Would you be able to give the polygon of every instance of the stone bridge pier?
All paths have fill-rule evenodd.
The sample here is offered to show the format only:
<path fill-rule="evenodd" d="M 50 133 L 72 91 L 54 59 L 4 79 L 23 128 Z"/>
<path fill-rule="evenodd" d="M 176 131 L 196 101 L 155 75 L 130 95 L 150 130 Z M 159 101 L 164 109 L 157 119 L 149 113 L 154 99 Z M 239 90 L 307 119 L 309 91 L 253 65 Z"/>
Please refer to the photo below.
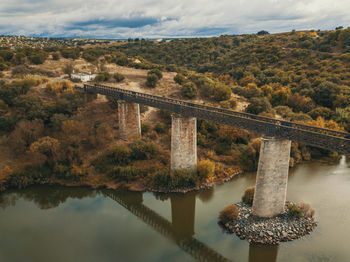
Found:
<path fill-rule="evenodd" d="M 140 109 L 139 104 L 126 102 L 121 100 L 118 100 L 118 118 L 119 124 L 120 138 L 124 140 L 136 140 L 140 138 L 141 138 L 141 130 Z"/>
<path fill-rule="evenodd" d="M 192 117 L 186 117 L 174 114 L 172 115 L 171 144 L 171 170 L 179 170 L 184 169 L 191 170 L 195 171 L 197 164 L 197 133 L 196 118 Z"/>
<path fill-rule="evenodd" d="M 261 217 L 272 217 L 282 213 L 284 211 L 286 198 L 290 155 L 291 143 L 292 141 L 274 138 L 262 138 L 262 142 L 260 150 L 260 155 L 256 180 L 255 192 L 252 209 L 252 214 Z"/>

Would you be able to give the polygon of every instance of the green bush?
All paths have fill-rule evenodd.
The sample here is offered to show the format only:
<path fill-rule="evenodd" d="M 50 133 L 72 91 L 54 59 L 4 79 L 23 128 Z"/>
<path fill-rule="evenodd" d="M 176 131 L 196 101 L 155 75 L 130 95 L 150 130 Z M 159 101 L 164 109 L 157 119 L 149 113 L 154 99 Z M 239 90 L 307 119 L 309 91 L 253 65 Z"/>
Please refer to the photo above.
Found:
<path fill-rule="evenodd" d="M 239 211 L 237 206 L 233 204 L 225 207 L 219 214 L 219 219 L 222 223 L 226 224 L 226 223 L 238 218 L 239 214 Z"/>
<path fill-rule="evenodd" d="M 196 184 L 198 181 L 198 176 L 196 172 L 185 170 L 170 171 L 166 170 L 160 170 L 151 176 L 151 184 L 155 187 L 157 188 L 174 189 L 191 188 L 196 186 Z"/>
<path fill-rule="evenodd" d="M 142 135 L 149 133 L 151 129 L 151 125 L 148 123 L 141 123 L 141 131 Z"/>
<path fill-rule="evenodd" d="M 243 196 L 242 197 L 242 201 L 247 204 L 250 205 L 254 204 L 253 203 L 254 196 L 255 192 L 255 188 L 254 186 L 252 187 L 248 187 L 245 191 Z"/>
<path fill-rule="evenodd" d="M 147 75 L 146 86 L 153 88 L 157 86 L 156 85 L 159 79 L 157 75 L 153 73 Z"/>
<path fill-rule="evenodd" d="M 8 106 L 4 101 L 0 99 L 0 116 L 1 116 L 7 113 L 8 111 Z"/>
<path fill-rule="evenodd" d="M 148 74 L 153 74 L 157 75 L 158 79 L 161 79 L 163 77 L 162 72 L 158 69 L 153 69 L 149 71 Z"/>
<path fill-rule="evenodd" d="M 108 81 L 111 77 L 110 73 L 106 71 L 101 71 L 103 72 L 99 72 L 96 77 L 95 80 L 95 81 L 99 82 L 103 82 Z"/>
<path fill-rule="evenodd" d="M 125 167 L 115 167 L 111 170 L 113 171 L 108 172 L 108 176 L 109 176 L 112 178 L 117 180 L 118 181 L 125 181 L 127 182 L 134 181 L 137 177 L 140 172 L 138 170 L 131 166 L 127 166 Z"/>
<path fill-rule="evenodd" d="M 220 83 L 216 83 L 213 92 L 214 99 L 218 101 L 221 101 L 230 99 L 232 93 L 230 87 L 227 86 L 227 85 Z"/>
<path fill-rule="evenodd" d="M 108 151 L 99 156 L 94 160 L 93 159 L 92 165 L 99 171 L 105 173 L 111 168 L 114 166 L 124 166 L 128 165 L 131 161 L 130 157 L 131 153 L 130 149 L 126 146 L 121 144 L 113 147 L 107 150 Z"/>
<path fill-rule="evenodd" d="M 11 132 L 15 127 L 18 121 L 18 118 L 16 116 L 12 115 L 7 115 L 9 116 L 1 116 L 0 119 L 0 131 L 7 132 Z"/>
<path fill-rule="evenodd" d="M 38 184 L 45 182 L 47 182 L 50 177 L 51 177 L 52 171 L 51 169 L 45 166 L 41 167 L 26 166 L 14 172 L 14 173 L 10 178 L 8 182 L 9 183 L 9 187 L 22 189 L 27 187 L 31 185 Z"/>
<path fill-rule="evenodd" d="M 153 143 L 144 141 L 145 140 L 139 140 L 137 141 L 131 145 L 131 159 L 136 160 L 148 160 L 156 158 L 158 155 L 159 157 L 159 149 L 157 145 Z"/>
<path fill-rule="evenodd" d="M 264 97 L 258 98 L 251 98 L 249 102 L 251 103 L 247 106 L 246 111 L 248 113 L 255 114 L 259 114 L 263 112 L 267 112 L 271 111 L 272 108 L 271 105 L 268 100 Z"/>
<path fill-rule="evenodd" d="M 190 98 L 190 99 L 195 97 L 197 94 L 197 89 L 196 85 L 192 82 L 188 82 L 184 84 L 182 88 L 182 93 L 185 97 Z"/>
<path fill-rule="evenodd" d="M 183 74 L 179 73 L 176 73 L 178 74 L 174 77 L 174 81 L 180 85 L 182 85 L 186 82 L 186 78 Z"/>
<path fill-rule="evenodd" d="M 287 207 L 287 211 L 289 215 L 293 217 L 300 218 L 302 215 L 303 217 L 303 211 L 298 205 L 294 204 L 288 204 Z"/>
<path fill-rule="evenodd" d="M 120 73 L 115 73 L 113 76 L 116 81 L 119 82 L 123 81 L 125 78 L 125 76 Z"/>
<path fill-rule="evenodd" d="M 165 123 L 159 122 L 157 122 L 154 129 L 158 134 L 163 133 L 167 132 L 166 131 L 166 127 Z"/>

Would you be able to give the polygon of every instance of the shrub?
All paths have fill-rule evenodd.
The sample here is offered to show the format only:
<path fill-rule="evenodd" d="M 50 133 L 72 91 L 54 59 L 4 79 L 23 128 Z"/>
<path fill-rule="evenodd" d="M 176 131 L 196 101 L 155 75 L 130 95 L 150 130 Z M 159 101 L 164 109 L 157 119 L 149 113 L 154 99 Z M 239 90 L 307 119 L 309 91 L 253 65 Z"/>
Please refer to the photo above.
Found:
<path fill-rule="evenodd" d="M 188 82 L 184 84 L 181 91 L 182 91 L 182 93 L 185 97 L 190 98 L 190 99 L 195 97 L 197 94 L 197 89 L 196 85 L 192 82 Z"/>
<path fill-rule="evenodd" d="M 115 73 L 113 76 L 116 81 L 119 82 L 123 81 L 125 78 L 125 76 L 120 73 Z"/>
<path fill-rule="evenodd" d="M 56 52 L 52 54 L 53 61 L 54 60 L 59 60 L 60 56 L 58 52 Z"/>
<path fill-rule="evenodd" d="M 157 75 L 153 73 L 147 75 L 146 86 L 153 88 L 155 87 L 159 79 Z"/>
<path fill-rule="evenodd" d="M 232 204 L 225 207 L 219 214 L 219 218 L 224 224 L 230 221 L 238 218 L 239 212 L 238 207 L 236 205 Z"/>
<path fill-rule="evenodd" d="M 304 203 L 300 203 L 300 208 L 303 212 L 304 216 L 311 218 L 314 218 L 315 212 L 315 210 L 311 208 L 309 204 Z"/>
<path fill-rule="evenodd" d="M 290 216 L 294 217 L 299 218 L 303 215 L 303 211 L 298 205 L 294 204 L 288 204 L 287 207 L 287 211 Z"/>
<path fill-rule="evenodd" d="M 142 135 L 145 134 L 149 133 L 149 132 L 151 129 L 151 125 L 148 123 L 141 123 L 141 129 Z"/>
<path fill-rule="evenodd" d="M 216 83 L 215 85 L 215 89 L 213 91 L 214 99 L 218 101 L 221 101 L 230 99 L 232 93 L 230 87 L 227 86 L 227 85 L 220 83 Z"/>
<path fill-rule="evenodd" d="M 215 169 L 215 163 L 212 161 L 208 159 L 204 159 L 206 160 L 201 160 L 197 165 L 197 171 L 200 178 L 203 179 L 207 178 L 214 175 Z"/>
<path fill-rule="evenodd" d="M 243 196 L 242 197 L 242 201 L 247 204 L 250 205 L 254 204 L 253 203 L 254 196 L 255 192 L 255 188 L 254 186 L 252 187 L 248 187 L 245 191 Z"/>
<path fill-rule="evenodd" d="M 158 79 L 161 79 L 163 77 L 162 72 L 158 69 L 153 69 L 149 71 L 148 74 L 153 74 L 157 75 Z"/>
<path fill-rule="evenodd" d="M 131 152 L 129 148 L 127 146 L 123 145 L 118 145 L 109 149 L 103 154 L 99 156 L 94 160 L 93 160 L 92 164 L 98 171 L 102 172 L 106 172 L 112 167 L 117 165 L 120 166 L 124 166 L 129 164 L 130 162 L 130 156 Z"/>
<path fill-rule="evenodd" d="M 157 188 L 175 189 L 184 188 L 190 188 L 196 186 L 196 184 L 198 180 L 198 176 L 196 172 L 194 172 L 187 170 L 181 170 L 171 171 L 165 170 L 161 170 L 157 172 L 151 177 L 151 183 Z"/>
<path fill-rule="evenodd" d="M 100 82 L 108 81 L 111 77 L 111 76 L 107 71 L 103 71 L 99 73 L 98 74 L 95 79 L 95 81 Z"/>
<path fill-rule="evenodd" d="M 0 99 L 0 116 L 1 116 L 7 113 L 8 111 L 8 106 L 4 101 Z"/>
<path fill-rule="evenodd" d="M 108 173 L 108 177 L 109 176 L 119 181 L 124 181 L 129 182 L 135 180 L 137 175 L 139 174 L 139 171 L 133 167 L 131 166 L 127 166 L 125 167 L 114 167 L 113 170 Z"/>
<path fill-rule="evenodd" d="M 179 84 L 182 85 L 185 83 L 186 79 L 186 78 L 183 74 L 179 73 L 176 73 L 178 74 L 174 77 L 174 81 Z"/>
<path fill-rule="evenodd" d="M 131 145 L 131 158 L 135 160 L 147 160 L 152 159 L 159 155 L 159 149 L 157 145 L 150 142 L 147 142 L 143 140 L 139 140 L 137 141 Z"/>
<path fill-rule="evenodd" d="M 166 131 L 166 127 L 165 123 L 159 122 L 157 123 L 156 124 L 156 125 L 154 129 L 158 134 L 163 133 L 167 132 Z"/>
<path fill-rule="evenodd" d="M 220 104 L 222 108 L 229 109 L 235 109 L 237 105 L 237 100 L 235 98 L 231 98 L 230 100 L 221 101 Z"/>
<path fill-rule="evenodd" d="M 254 114 L 258 114 L 264 112 L 268 112 L 272 109 L 271 105 L 268 100 L 264 97 L 260 98 L 252 98 L 250 99 L 250 103 L 246 109 L 246 112 L 249 113 Z"/>

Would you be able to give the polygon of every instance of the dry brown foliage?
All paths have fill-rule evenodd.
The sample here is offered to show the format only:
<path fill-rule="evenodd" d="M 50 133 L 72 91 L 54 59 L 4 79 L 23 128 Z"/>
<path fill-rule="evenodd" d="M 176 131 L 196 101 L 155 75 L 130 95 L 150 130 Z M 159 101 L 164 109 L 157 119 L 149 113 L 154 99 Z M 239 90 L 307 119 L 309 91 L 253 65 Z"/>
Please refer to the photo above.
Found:
<path fill-rule="evenodd" d="M 230 221 L 238 218 L 239 212 L 238 207 L 236 205 L 232 204 L 225 207 L 219 214 L 219 219 L 224 223 L 226 223 Z"/>

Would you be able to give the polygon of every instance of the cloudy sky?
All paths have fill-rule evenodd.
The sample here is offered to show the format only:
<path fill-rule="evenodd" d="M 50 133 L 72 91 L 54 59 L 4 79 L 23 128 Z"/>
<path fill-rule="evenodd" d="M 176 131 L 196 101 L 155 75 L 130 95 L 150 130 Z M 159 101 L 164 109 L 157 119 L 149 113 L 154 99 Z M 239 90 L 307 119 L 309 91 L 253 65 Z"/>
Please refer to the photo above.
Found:
<path fill-rule="evenodd" d="M 60 37 L 65 36 L 95 37 L 102 38 L 155 37 L 210 36 L 225 34 L 232 34 L 255 33 L 260 30 L 266 30 L 272 33 L 303 29 L 333 29 L 338 26 L 350 27 L 350 0 L 0 0 L 0 34 L 9 35 L 44 36 Z"/>

